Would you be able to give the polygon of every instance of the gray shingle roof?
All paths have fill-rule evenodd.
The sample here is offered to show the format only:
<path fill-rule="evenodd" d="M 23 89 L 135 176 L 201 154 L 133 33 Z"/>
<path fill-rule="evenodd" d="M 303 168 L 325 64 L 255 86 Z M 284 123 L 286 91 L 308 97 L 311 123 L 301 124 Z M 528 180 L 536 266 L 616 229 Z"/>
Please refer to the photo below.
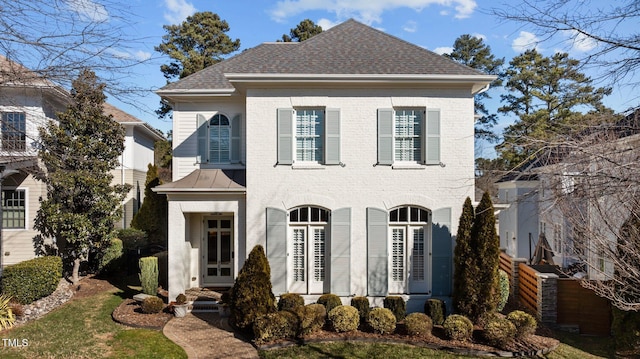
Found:
<path fill-rule="evenodd" d="M 307 40 L 299 43 L 264 43 L 162 88 L 159 92 L 175 90 L 201 90 L 232 89 L 233 86 L 224 75 L 231 74 L 315 75 L 425 75 L 480 76 L 485 74 L 473 69 L 462 65 L 445 57 L 353 20 L 349 20 Z"/>

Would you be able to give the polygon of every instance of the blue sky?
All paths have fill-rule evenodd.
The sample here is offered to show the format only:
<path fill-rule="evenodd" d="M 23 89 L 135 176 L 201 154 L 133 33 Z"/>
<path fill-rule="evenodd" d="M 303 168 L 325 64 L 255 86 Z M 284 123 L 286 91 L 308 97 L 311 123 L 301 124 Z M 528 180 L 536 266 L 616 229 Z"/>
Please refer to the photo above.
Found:
<path fill-rule="evenodd" d="M 160 65 L 169 61 L 153 51 L 153 47 L 159 44 L 164 33 L 162 26 L 168 24 L 177 24 L 196 11 L 210 11 L 216 13 L 230 24 L 229 37 L 241 40 L 241 50 L 253 47 L 263 42 L 275 41 L 305 18 L 309 18 L 326 29 L 351 17 L 402 39 L 439 53 L 448 52 L 457 37 L 463 34 L 471 34 L 483 38 L 497 57 L 504 57 L 507 62 L 528 48 L 536 47 L 545 55 L 549 56 L 558 51 L 569 52 L 572 57 L 580 59 L 596 48 L 596 44 L 588 41 L 569 41 L 569 36 L 538 44 L 532 29 L 520 24 L 505 22 L 489 14 L 492 7 L 513 6 L 504 4 L 500 1 L 482 0 L 207 0 L 128 0 L 126 3 L 132 13 L 138 15 L 131 17 L 132 38 L 145 38 L 126 49 L 128 56 L 150 60 L 143 66 L 139 66 L 131 80 L 147 88 L 156 89 L 164 85 L 165 81 L 159 69 Z M 159 97 L 150 92 L 140 103 L 143 110 L 116 102 L 114 104 L 165 132 L 171 128 L 171 123 L 157 119 L 152 110 L 157 108 Z M 623 111 L 637 104 L 637 97 L 627 96 L 628 90 L 616 88 L 606 101 L 607 105 L 618 111 Z M 488 105 L 493 112 L 499 105 L 499 91 L 492 91 L 495 100 Z M 511 123 L 512 119 L 503 117 L 497 131 Z M 79 4 L 90 4 L 92 0 L 72 0 Z M 124 0 L 112 0 L 124 4 Z"/>

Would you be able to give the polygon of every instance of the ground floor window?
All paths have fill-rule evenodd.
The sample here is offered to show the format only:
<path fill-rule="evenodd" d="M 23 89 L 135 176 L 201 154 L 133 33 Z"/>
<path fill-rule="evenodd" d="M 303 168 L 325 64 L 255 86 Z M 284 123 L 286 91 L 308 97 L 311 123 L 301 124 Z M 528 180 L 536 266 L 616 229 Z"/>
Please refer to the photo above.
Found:
<path fill-rule="evenodd" d="M 289 291 L 293 293 L 310 294 L 323 294 L 326 271 L 326 258 L 329 228 L 328 229 L 329 211 L 318 207 L 300 207 L 289 211 L 289 222 L 290 240 L 288 244 L 290 256 L 288 261 L 289 285 Z"/>
<path fill-rule="evenodd" d="M 26 229 L 26 190 L 14 189 L 12 190 L 2 190 L 2 221 L 3 229 Z"/>
<path fill-rule="evenodd" d="M 389 216 L 389 288 L 389 293 L 425 293 L 429 292 L 428 275 L 428 247 L 430 220 L 430 215 L 428 211 L 419 207 L 403 206 L 390 211 Z"/>

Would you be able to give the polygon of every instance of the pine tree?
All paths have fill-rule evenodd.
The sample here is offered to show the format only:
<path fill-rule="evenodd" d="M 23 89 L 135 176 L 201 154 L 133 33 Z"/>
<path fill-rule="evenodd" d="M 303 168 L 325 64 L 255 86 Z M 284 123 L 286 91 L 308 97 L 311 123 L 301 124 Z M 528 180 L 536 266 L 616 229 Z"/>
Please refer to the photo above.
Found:
<path fill-rule="evenodd" d="M 289 35 L 283 34 L 281 40 L 278 40 L 278 42 L 301 42 L 307 40 L 316 35 L 321 33 L 323 30 L 321 26 L 317 25 L 310 19 L 305 19 L 300 22 L 296 27 L 291 29 Z"/>
<path fill-rule="evenodd" d="M 472 229 L 475 215 L 471 200 L 468 196 L 464 203 L 461 215 L 459 221 L 454 254 L 454 275 L 453 304 L 456 312 L 468 316 L 471 312 L 472 305 L 477 299 L 475 280 L 476 274 L 478 270 L 476 267 L 475 254 L 471 247 L 472 235 Z"/>
<path fill-rule="evenodd" d="M 499 299 L 499 264 L 500 248 L 499 240 L 496 230 L 496 223 L 492 201 L 489 193 L 485 192 L 480 203 L 476 209 L 476 214 L 472 234 L 472 241 L 476 248 L 475 257 L 477 262 L 478 274 L 474 280 L 477 287 L 477 305 L 472 309 L 471 318 L 477 320 L 482 314 L 496 310 Z"/>
<path fill-rule="evenodd" d="M 231 314 L 230 320 L 237 327 L 244 330 L 251 330 L 254 321 L 259 317 L 276 311 L 276 302 L 275 297 L 272 291 L 272 286 L 270 276 L 270 267 L 263 248 L 260 244 L 253 248 L 239 273 L 231 290 L 230 306 Z"/>
<path fill-rule="evenodd" d="M 167 223 L 168 207 L 166 195 L 154 192 L 152 189 L 162 183 L 158 175 L 158 167 L 149 163 L 145 184 L 145 194 L 144 201 L 142 205 L 131 221 L 131 227 L 141 230 L 146 232 L 150 244 L 158 244 L 167 247 Z"/>
<path fill-rule="evenodd" d="M 64 113 L 58 113 L 58 122 L 51 121 L 44 127 L 40 129 L 41 147 L 39 157 L 47 170 L 36 176 L 45 183 L 47 188 L 47 198 L 42 200 L 33 227 L 41 233 L 33 239 L 37 251 L 41 250 L 46 238 L 55 239 L 58 250 L 67 266 L 72 265 L 72 282 L 77 283 L 78 279 L 80 263 L 86 260 L 90 251 L 100 251 L 107 247 L 114 234 L 114 223 L 121 217 L 121 203 L 129 189 L 130 185 L 112 185 L 112 177 L 111 171 L 119 165 L 119 157 L 124 149 L 124 128 L 103 113 L 103 106 L 106 98 L 103 92 L 105 85 L 99 82 L 95 74 L 89 70 L 84 70 L 74 82 L 71 94 L 71 103 Z"/>

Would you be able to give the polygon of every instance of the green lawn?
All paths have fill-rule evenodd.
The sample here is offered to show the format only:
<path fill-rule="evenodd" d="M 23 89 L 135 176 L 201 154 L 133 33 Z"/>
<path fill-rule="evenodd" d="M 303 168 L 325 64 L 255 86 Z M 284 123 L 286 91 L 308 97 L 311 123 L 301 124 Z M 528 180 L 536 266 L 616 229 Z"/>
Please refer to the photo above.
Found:
<path fill-rule="evenodd" d="M 121 291 L 112 290 L 89 297 L 75 299 L 40 319 L 19 327 L 0 333 L 0 338 L 15 340 L 20 343 L 26 339 L 29 345 L 20 347 L 8 347 L 4 342 L 0 342 L 0 357 L 5 358 L 187 358 L 185 351 L 169 340 L 159 331 L 143 329 L 132 329 L 115 323 L 111 317 L 112 311 L 122 302 Z"/>

